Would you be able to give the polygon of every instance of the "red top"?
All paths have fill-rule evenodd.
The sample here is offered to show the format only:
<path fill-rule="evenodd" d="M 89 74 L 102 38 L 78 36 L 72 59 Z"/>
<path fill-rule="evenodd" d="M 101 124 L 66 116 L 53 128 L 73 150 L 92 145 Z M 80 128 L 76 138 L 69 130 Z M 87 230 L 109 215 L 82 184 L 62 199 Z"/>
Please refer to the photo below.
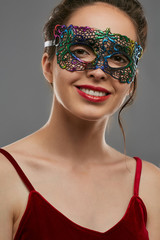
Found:
<path fill-rule="evenodd" d="M 29 196 L 27 206 L 23 216 L 21 220 L 16 234 L 14 240 L 80 240 L 99 240 L 97 239 L 106 240 L 149 240 L 148 233 L 146 229 L 147 214 L 145 205 L 142 200 L 138 195 L 142 164 L 142 160 L 136 156 L 135 158 L 137 162 L 135 179 L 134 188 L 134 193 L 130 201 L 127 209 L 122 219 L 115 225 L 110 229 L 105 232 L 101 232 L 89 229 L 79 225 L 74 222 L 68 218 L 59 211 L 53 206 L 38 192 L 34 188 L 26 176 L 13 157 L 4 149 L 0 149 L 0 152 L 5 155 L 12 164 L 29 191 Z"/>

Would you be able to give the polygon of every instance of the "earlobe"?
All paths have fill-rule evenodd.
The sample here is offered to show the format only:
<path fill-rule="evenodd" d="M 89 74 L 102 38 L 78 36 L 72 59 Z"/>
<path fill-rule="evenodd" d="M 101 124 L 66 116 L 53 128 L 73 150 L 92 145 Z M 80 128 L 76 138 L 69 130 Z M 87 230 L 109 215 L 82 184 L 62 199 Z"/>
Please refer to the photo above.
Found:
<path fill-rule="evenodd" d="M 52 62 L 50 61 L 47 53 L 44 53 L 42 59 L 41 63 L 42 65 L 43 74 L 46 79 L 49 83 L 52 83 L 53 81 Z"/>

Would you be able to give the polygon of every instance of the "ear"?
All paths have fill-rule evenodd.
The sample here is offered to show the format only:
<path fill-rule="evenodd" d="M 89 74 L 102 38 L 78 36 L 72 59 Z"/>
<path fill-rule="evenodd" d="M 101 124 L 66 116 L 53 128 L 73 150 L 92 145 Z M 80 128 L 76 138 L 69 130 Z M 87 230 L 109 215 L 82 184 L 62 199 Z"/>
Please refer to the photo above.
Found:
<path fill-rule="evenodd" d="M 53 61 L 49 60 L 49 57 L 47 53 L 44 53 L 42 57 L 41 65 L 42 65 L 43 74 L 46 79 L 49 83 L 52 83 L 53 81 Z"/>

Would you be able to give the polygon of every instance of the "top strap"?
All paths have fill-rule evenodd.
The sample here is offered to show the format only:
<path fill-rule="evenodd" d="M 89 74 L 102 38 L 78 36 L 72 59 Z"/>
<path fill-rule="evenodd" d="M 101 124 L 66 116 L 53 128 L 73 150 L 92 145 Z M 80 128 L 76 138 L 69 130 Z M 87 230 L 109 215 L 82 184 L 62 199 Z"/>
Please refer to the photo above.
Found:
<path fill-rule="evenodd" d="M 15 169 L 22 180 L 27 188 L 28 188 L 29 192 L 30 191 L 36 190 L 34 188 L 27 177 L 24 173 L 22 169 L 20 167 L 16 161 L 12 156 L 10 153 L 5 150 L 0 148 L 0 152 L 9 160 Z"/>
<path fill-rule="evenodd" d="M 136 157 L 134 157 L 136 160 L 136 171 L 134 185 L 134 194 L 135 196 L 139 196 L 139 190 L 140 180 L 142 168 L 142 160 L 140 158 Z"/>

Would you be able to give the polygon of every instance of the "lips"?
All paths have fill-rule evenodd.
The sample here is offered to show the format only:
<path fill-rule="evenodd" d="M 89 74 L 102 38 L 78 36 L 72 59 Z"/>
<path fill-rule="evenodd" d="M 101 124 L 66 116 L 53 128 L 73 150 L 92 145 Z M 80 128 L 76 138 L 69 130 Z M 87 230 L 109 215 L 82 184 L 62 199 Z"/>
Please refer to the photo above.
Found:
<path fill-rule="evenodd" d="M 110 94 L 110 92 L 106 89 L 101 87 L 97 87 L 90 85 L 77 85 L 76 87 L 80 88 L 78 89 L 83 88 L 95 91 L 104 92 L 108 94 Z"/>
<path fill-rule="evenodd" d="M 89 101 L 94 102 L 102 102 L 109 98 L 111 93 L 112 92 L 110 92 L 106 89 L 101 87 L 97 87 L 90 85 L 77 85 L 76 87 L 77 91 L 81 96 Z"/>

